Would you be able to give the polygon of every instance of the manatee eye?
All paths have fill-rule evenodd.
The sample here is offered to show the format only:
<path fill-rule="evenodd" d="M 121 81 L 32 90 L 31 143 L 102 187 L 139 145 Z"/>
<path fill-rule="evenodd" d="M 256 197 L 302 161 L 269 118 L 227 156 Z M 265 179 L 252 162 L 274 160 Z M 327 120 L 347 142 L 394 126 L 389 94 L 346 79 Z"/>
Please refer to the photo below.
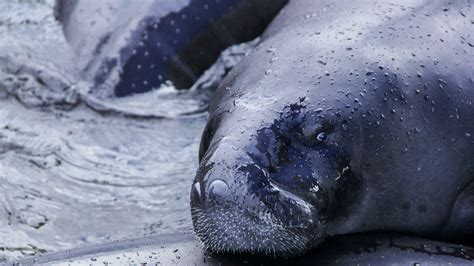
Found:
<path fill-rule="evenodd" d="M 324 132 L 320 132 L 316 137 L 317 141 L 322 142 L 326 140 L 327 136 L 328 135 Z"/>
<path fill-rule="evenodd" d="M 331 131 L 331 128 L 327 126 L 328 125 L 324 126 L 322 124 L 318 123 L 311 124 L 307 123 L 303 125 L 302 130 L 302 134 L 306 142 L 311 143 L 319 142 L 323 142 L 327 139 L 328 135 Z"/>
<path fill-rule="evenodd" d="M 314 139 L 317 139 L 319 135 L 322 131 L 323 130 L 323 126 L 321 124 L 317 123 L 312 124 L 310 123 L 304 123 L 302 127 L 302 133 L 304 137 L 307 141 L 314 141 Z"/>

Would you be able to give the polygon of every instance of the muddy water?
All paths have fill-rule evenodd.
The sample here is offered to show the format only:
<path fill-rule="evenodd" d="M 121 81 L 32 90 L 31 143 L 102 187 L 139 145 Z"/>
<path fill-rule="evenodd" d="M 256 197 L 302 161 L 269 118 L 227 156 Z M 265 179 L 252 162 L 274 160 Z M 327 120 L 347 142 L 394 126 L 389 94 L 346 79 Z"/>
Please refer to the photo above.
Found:
<path fill-rule="evenodd" d="M 30 1 L 2 0 L 0 4 L 0 261 L 52 251 L 119 239 L 187 230 L 191 230 L 188 195 L 197 164 L 197 157 L 200 135 L 206 120 L 206 109 L 208 100 L 223 74 L 248 52 L 254 43 L 234 46 L 223 52 L 220 58 L 189 91 L 178 91 L 168 85 L 145 94 L 122 98 L 102 97 L 92 94 L 93 88 L 81 78 L 74 64 L 74 54 L 64 38 L 61 27 L 53 15 L 54 1 Z"/>

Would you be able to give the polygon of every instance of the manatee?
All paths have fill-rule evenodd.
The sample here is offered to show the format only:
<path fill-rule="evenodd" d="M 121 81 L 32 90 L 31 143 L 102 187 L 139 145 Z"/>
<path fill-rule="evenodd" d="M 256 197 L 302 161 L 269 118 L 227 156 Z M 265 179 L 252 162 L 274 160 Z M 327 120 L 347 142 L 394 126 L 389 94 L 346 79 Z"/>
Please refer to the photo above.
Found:
<path fill-rule="evenodd" d="M 139 4 L 128 0 L 105 0 L 101 1 L 89 0 L 58 0 L 56 4 L 56 17 L 61 22 L 66 37 L 77 55 L 77 66 L 86 80 L 90 81 L 99 92 L 110 91 L 116 96 L 126 96 L 132 94 L 146 92 L 156 88 L 170 80 L 177 89 L 188 89 L 207 68 L 213 64 L 222 50 L 232 45 L 252 40 L 260 35 L 270 22 L 287 2 L 287 0 L 203 0 L 147 1 Z"/>
<path fill-rule="evenodd" d="M 385 0 L 334 1 L 326 0 L 295 0 L 288 3 L 264 32 L 259 45 L 227 74 L 216 92 L 210 105 L 208 122 L 202 136 L 199 154 L 200 165 L 191 188 L 191 214 L 195 233 L 210 251 L 285 256 L 302 254 L 318 246 L 330 236 L 369 232 L 396 232 L 461 243 L 471 243 L 474 238 L 474 62 L 474 11 L 471 1 Z"/>

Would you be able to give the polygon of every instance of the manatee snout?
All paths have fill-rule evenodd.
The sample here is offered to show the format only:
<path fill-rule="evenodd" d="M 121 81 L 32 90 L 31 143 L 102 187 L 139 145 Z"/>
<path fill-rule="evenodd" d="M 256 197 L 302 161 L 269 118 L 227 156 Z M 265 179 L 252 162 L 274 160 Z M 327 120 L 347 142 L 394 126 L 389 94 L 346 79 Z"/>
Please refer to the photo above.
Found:
<path fill-rule="evenodd" d="M 301 254 L 320 243 L 325 234 L 318 208 L 304 194 L 292 189 L 275 179 L 269 169 L 245 149 L 236 149 L 233 145 L 223 144 L 218 144 L 217 148 L 210 149 L 202 160 L 191 190 L 191 212 L 195 232 L 209 250 L 219 253 L 223 252 L 261 254 L 270 254 L 276 256 L 284 256 Z"/>

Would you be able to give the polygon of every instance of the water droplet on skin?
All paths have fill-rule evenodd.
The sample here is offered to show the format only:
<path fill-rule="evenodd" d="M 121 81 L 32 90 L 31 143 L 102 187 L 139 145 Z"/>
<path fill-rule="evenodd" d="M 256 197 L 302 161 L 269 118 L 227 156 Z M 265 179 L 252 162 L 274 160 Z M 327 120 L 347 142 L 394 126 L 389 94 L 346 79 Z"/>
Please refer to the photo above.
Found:
<path fill-rule="evenodd" d="M 447 85 L 447 82 L 446 81 L 442 79 L 438 79 L 438 82 L 443 83 L 441 84 Z"/>
<path fill-rule="evenodd" d="M 319 185 L 317 184 L 312 187 L 310 189 L 311 192 L 315 193 L 319 191 Z"/>

